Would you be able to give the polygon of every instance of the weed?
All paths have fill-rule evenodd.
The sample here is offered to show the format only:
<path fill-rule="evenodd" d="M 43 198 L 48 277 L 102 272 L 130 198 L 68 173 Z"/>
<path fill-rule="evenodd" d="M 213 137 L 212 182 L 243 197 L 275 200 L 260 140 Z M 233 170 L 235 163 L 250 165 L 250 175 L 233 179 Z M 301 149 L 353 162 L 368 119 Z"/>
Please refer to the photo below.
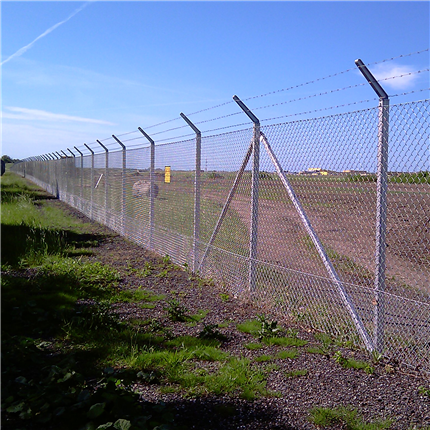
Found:
<path fill-rule="evenodd" d="M 259 321 L 253 320 L 249 320 L 242 323 L 238 324 L 237 325 L 237 329 L 241 332 L 251 334 L 257 336 L 260 329 L 261 325 Z"/>
<path fill-rule="evenodd" d="M 198 337 L 204 339 L 214 339 L 222 341 L 226 341 L 227 337 L 218 330 L 218 324 L 210 324 L 206 325 L 205 323 L 203 330 L 199 333 Z"/>
<path fill-rule="evenodd" d="M 430 388 L 426 389 L 424 386 L 420 386 L 418 389 L 418 391 L 420 395 L 430 397 Z"/>
<path fill-rule="evenodd" d="M 257 315 L 257 317 L 261 325 L 261 326 L 258 332 L 258 335 L 260 339 L 268 337 L 273 337 L 279 335 L 281 330 L 277 325 L 277 321 L 270 321 L 270 322 L 266 319 L 264 315 Z"/>
<path fill-rule="evenodd" d="M 319 341 L 323 350 L 327 351 L 331 350 L 332 346 L 334 345 L 334 343 L 332 339 L 328 334 L 324 333 L 315 333 L 314 336 L 317 341 Z"/>
<path fill-rule="evenodd" d="M 329 356 L 324 349 L 319 346 L 311 346 L 306 349 L 306 352 L 313 354 L 319 354 Z"/>
<path fill-rule="evenodd" d="M 164 278 L 168 277 L 169 273 L 169 270 L 167 269 L 165 269 L 161 271 L 155 276 L 160 278 Z"/>
<path fill-rule="evenodd" d="M 343 367 L 346 368 L 361 369 L 365 371 L 365 372 L 369 374 L 373 374 L 374 372 L 374 368 L 370 366 L 370 364 L 366 362 L 344 357 L 340 351 L 336 351 L 334 355 L 334 360 Z"/>
<path fill-rule="evenodd" d="M 266 344 L 270 346 L 274 345 L 279 346 L 298 346 L 298 347 L 306 345 L 308 341 L 300 339 L 287 337 L 267 337 L 269 338 L 265 338 L 261 341 Z"/>
<path fill-rule="evenodd" d="M 180 336 L 172 339 L 165 342 L 165 345 L 169 347 L 174 347 L 184 349 L 192 350 L 196 348 L 201 347 L 209 346 L 216 347 L 220 345 L 220 341 L 217 339 L 210 339 L 186 335 L 184 336 Z"/>
<path fill-rule="evenodd" d="M 262 355 L 255 358 L 255 361 L 259 362 L 263 362 L 270 361 L 274 360 L 274 356 L 268 355 Z"/>
<path fill-rule="evenodd" d="M 193 350 L 192 353 L 193 358 L 195 358 L 200 360 L 211 361 L 225 361 L 229 356 L 229 354 L 220 350 L 219 349 L 212 346 L 206 346 L 202 347 L 199 347 Z"/>
<path fill-rule="evenodd" d="M 315 407 L 310 412 L 310 421 L 316 425 L 325 427 L 339 423 L 344 425 L 347 430 L 378 430 L 387 429 L 392 425 L 392 420 L 379 420 L 368 423 L 364 422 L 362 418 L 358 414 L 357 410 L 341 406 L 333 409 L 329 408 Z"/>
<path fill-rule="evenodd" d="M 237 325 L 237 329 L 242 332 L 251 334 L 261 339 L 270 337 L 272 338 L 280 334 L 281 329 L 277 325 L 277 321 L 267 321 L 264 315 L 258 315 L 256 320 L 249 320 Z"/>
<path fill-rule="evenodd" d="M 261 349 L 265 346 L 260 343 L 251 343 L 253 342 L 246 344 L 245 343 L 244 347 L 250 350 L 256 350 Z"/>
<path fill-rule="evenodd" d="M 297 349 L 289 349 L 281 351 L 276 355 L 276 358 L 281 359 L 294 359 L 298 357 L 299 355 L 299 353 Z"/>
<path fill-rule="evenodd" d="M 250 366 L 250 361 L 246 359 L 231 358 L 226 364 L 222 366 L 216 374 L 209 374 L 202 379 L 205 389 L 209 392 L 216 394 L 232 394 L 238 390 L 240 397 L 248 400 L 252 400 L 260 394 L 266 394 L 267 390 L 263 372 Z"/>
<path fill-rule="evenodd" d="M 230 296 L 228 294 L 224 293 L 220 293 L 219 295 L 222 301 L 224 302 L 228 302 L 230 298 Z"/>
<path fill-rule="evenodd" d="M 167 311 L 169 317 L 172 321 L 185 322 L 190 321 L 190 317 L 188 314 L 189 310 L 184 306 L 177 300 L 176 299 L 172 299 L 167 301 L 166 302 L 168 306 L 163 310 Z"/>
<path fill-rule="evenodd" d="M 395 369 L 394 371 L 394 367 L 388 364 L 386 364 L 384 368 L 385 372 L 388 374 L 394 373 Z"/>
<path fill-rule="evenodd" d="M 267 362 L 263 367 L 264 372 L 267 374 L 273 371 L 278 371 L 280 370 L 280 366 L 277 364 L 273 362 Z M 269 393 L 267 394 L 271 396 L 274 393 Z"/>
<path fill-rule="evenodd" d="M 225 321 L 223 322 L 218 324 L 218 327 L 221 328 L 225 328 L 229 326 L 230 325 L 230 321 Z"/>
<path fill-rule="evenodd" d="M 153 270 L 153 266 L 149 262 L 145 262 L 143 269 L 138 270 L 134 270 L 135 275 L 139 277 L 147 277 L 151 275 Z"/>
<path fill-rule="evenodd" d="M 383 358 L 383 355 L 377 351 L 375 350 L 373 350 L 371 354 L 372 356 L 372 362 L 376 364 L 381 362 Z"/>
<path fill-rule="evenodd" d="M 199 322 L 206 317 L 209 312 L 209 310 L 201 310 L 197 312 L 197 313 L 190 316 L 190 319 L 195 322 Z"/>
<path fill-rule="evenodd" d="M 288 328 L 285 332 L 285 337 L 296 338 L 298 338 L 298 330 L 292 328 Z"/>
<path fill-rule="evenodd" d="M 305 376 L 307 375 L 309 371 L 306 369 L 301 369 L 297 370 L 293 370 L 288 372 L 285 372 L 285 375 L 290 378 L 300 377 L 301 376 Z"/>

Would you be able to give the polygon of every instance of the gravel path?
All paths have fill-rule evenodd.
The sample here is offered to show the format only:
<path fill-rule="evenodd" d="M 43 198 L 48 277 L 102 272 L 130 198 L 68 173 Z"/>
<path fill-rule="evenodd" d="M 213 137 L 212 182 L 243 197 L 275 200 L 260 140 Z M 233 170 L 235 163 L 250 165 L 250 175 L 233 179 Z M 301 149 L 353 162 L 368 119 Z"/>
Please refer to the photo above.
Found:
<path fill-rule="evenodd" d="M 176 298 L 193 313 L 203 309 L 209 311 L 203 321 L 207 324 L 230 323 L 220 330 L 228 339 L 221 348 L 232 355 L 247 357 L 251 359 L 263 354 L 273 354 L 285 348 L 270 346 L 254 351 L 244 348 L 245 343 L 256 341 L 253 336 L 237 331 L 236 323 L 256 318 L 257 314 L 264 314 L 268 320 L 276 320 L 284 329 L 296 330 L 298 338 L 309 342 L 306 346 L 298 348 L 300 355 L 294 359 L 272 360 L 279 367 L 268 374 L 267 389 L 278 392 L 280 397 L 266 397 L 251 401 L 224 396 L 211 396 L 196 398 L 188 398 L 177 393 L 161 394 L 158 385 L 135 384 L 134 389 L 138 390 L 145 401 L 163 401 L 177 409 L 175 422 L 192 429 L 317 429 L 315 425 L 309 422 L 309 411 L 313 406 L 324 407 L 352 406 L 367 421 L 389 418 L 394 419 L 390 429 L 430 429 L 430 396 L 420 394 L 419 387 L 430 389 L 428 375 L 399 367 L 396 363 L 384 361 L 372 365 L 375 369 L 373 374 L 368 374 L 362 370 L 346 369 L 335 361 L 334 352 L 341 351 L 343 356 L 369 361 L 369 357 L 365 353 L 335 346 L 326 355 L 308 352 L 308 347 L 320 345 L 311 330 L 283 321 L 282 316 L 270 314 L 268 310 L 255 307 L 249 303 L 221 295 L 223 291 L 211 283 L 197 278 L 178 267 L 171 269 L 166 276 L 159 276 L 163 266 L 160 257 L 128 241 L 102 226 L 93 223 L 95 233 L 102 238 L 90 258 L 115 267 L 122 275 L 121 287 L 126 289 L 141 287 L 170 298 Z M 123 319 L 154 319 L 170 325 L 174 334 L 197 334 L 203 329 L 203 322 L 193 326 L 179 322 L 173 323 L 166 318 L 165 301 L 157 301 L 154 309 L 143 309 L 136 304 L 124 303 L 115 306 L 115 312 Z M 308 374 L 298 377 L 287 377 L 285 373 L 305 368 Z M 137 276 L 135 269 L 144 269 L 149 263 L 153 268 L 148 276 Z M 86 217 L 67 206 L 67 211 L 85 221 L 90 222 Z M 347 428 L 339 424 L 330 428 L 341 429 Z"/>

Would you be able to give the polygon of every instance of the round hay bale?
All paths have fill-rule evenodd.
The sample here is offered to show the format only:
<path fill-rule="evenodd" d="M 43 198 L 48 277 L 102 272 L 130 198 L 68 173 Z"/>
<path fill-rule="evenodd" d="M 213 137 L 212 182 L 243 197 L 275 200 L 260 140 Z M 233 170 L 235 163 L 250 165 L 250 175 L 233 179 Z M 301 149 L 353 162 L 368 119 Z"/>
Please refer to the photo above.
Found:
<path fill-rule="evenodd" d="M 135 197 L 150 197 L 150 182 L 146 180 L 139 180 L 133 184 L 132 191 L 132 195 Z M 155 199 L 158 195 L 158 185 L 154 183 L 154 197 Z"/>

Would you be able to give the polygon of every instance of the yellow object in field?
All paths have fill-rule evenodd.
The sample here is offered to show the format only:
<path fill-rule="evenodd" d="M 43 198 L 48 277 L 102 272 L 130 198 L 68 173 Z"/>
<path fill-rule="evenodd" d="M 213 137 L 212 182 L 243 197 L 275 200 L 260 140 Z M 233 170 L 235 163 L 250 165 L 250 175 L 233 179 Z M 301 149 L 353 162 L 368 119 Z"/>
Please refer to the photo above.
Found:
<path fill-rule="evenodd" d="M 165 166 L 165 183 L 170 183 L 170 179 L 171 179 L 170 173 L 171 169 L 170 166 Z"/>

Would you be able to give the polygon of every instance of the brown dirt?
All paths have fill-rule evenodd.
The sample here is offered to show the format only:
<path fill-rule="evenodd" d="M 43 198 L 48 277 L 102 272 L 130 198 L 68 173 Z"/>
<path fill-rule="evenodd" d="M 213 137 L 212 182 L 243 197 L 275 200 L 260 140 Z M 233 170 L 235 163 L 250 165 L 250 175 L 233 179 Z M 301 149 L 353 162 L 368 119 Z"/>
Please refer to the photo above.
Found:
<path fill-rule="evenodd" d="M 334 361 L 334 352 L 338 350 L 345 356 L 369 361 L 369 357 L 362 352 L 336 347 L 328 355 L 310 354 L 303 346 L 297 359 L 275 360 L 279 368 L 271 372 L 266 387 L 279 393 L 279 397 L 266 397 L 251 402 L 233 397 L 212 395 L 198 398 L 188 398 L 179 394 L 161 394 L 157 385 L 134 384 L 133 388 L 141 394 L 143 401 L 162 401 L 175 408 L 175 422 L 189 429 L 247 429 L 251 430 L 276 429 L 317 429 L 308 419 L 310 409 L 316 406 L 325 407 L 350 406 L 357 409 L 366 421 L 380 418 L 393 418 L 392 429 L 402 430 L 430 428 L 430 397 L 419 393 L 419 386 L 430 389 L 430 382 L 427 376 L 415 370 L 402 368 L 397 363 L 384 361 L 374 364 L 375 372 L 370 375 L 361 370 L 345 369 Z M 297 330 L 299 338 L 307 340 L 313 345 L 317 343 L 310 329 L 287 323 L 266 309 L 257 308 L 249 302 L 231 298 L 227 301 L 220 300 L 221 289 L 211 283 L 195 277 L 178 267 L 169 271 L 168 276 L 160 277 L 163 266 L 160 257 L 126 240 L 99 224 L 92 223 L 95 233 L 104 237 L 90 258 L 115 267 L 122 273 L 121 288 L 132 289 L 141 286 L 158 294 L 164 294 L 169 298 L 178 298 L 190 311 L 209 310 L 204 324 L 230 322 L 229 326 L 220 330 L 229 338 L 221 348 L 229 354 L 251 358 L 280 351 L 280 347 L 267 347 L 263 350 L 249 351 L 243 345 L 254 340 L 250 335 L 241 333 L 235 327 L 236 323 L 255 318 L 257 314 L 263 313 L 270 319 L 277 319 L 284 328 Z M 168 324 L 163 302 L 156 302 L 155 309 L 143 309 L 134 304 L 117 304 L 115 310 L 123 320 L 134 318 L 145 320 L 153 318 Z M 203 328 L 203 322 L 191 328 L 182 322 L 172 324 L 173 333 L 195 335 Z M 143 269 L 147 261 L 155 268 L 148 277 L 138 277 L 131 269 Z M 308 375 L 296 378 L 288 378 L 284 373 L 295 369 L 308 369 Z M 84 215 L 67 206 L 67 212 L 85 221 L 90 222 Z M 66 206 L 58 201 L 52 204 Z M 339 426 L 331 428 L 341 429 L 346 427 Z"/>
<path fill-rule="evenodd" d="M 372 183 L 356 183 L 324 181 L 307 184 L 303 181 L 292 185 L 314 229 L 324 246 L 338 254 L 340 258 L 346 257 L 347 261 L 332 261 L 344 282 L 372 288 L 375 269 L 375 247 L 376 185 Z M 430 195 L 427 184 L 389 184 L 387 230 L 387 292 L 411 299 L 430 303 L 430 256 L 429 252 L 430 240 Z M 318 276 L 327 277 L 327 272 L 309 240 L 301 219 L 285 191 L 277 180 L 260 180 L 260 193 L 266 196 L 259 199 L 258 252 L 258 259 L 264 261 Z M 231 206 L 237 213 L 244 224 L 249 228 L 250 222 L 250 202 L 249 193 L 234 196 Z M 219 193 L 210 192 L 205 195 L 223 205 L 225 199 Z"/>

